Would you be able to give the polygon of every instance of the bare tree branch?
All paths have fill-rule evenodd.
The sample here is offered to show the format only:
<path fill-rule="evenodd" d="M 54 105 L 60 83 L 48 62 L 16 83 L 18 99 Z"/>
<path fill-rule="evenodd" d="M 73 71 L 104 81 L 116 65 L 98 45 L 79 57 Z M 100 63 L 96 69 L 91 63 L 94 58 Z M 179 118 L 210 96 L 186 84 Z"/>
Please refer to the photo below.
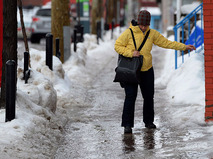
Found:
<path fill-rule="evenodd" d="M 27 37 L 25 26 L 23 18 L 23 13 L 22 4 L 22 0 L 18 0 L 17 3 L 18 1 L 18 5 L 20 16 L 21 25 L 23 37 L 25 46 L 25 51 L 29 53 L 29 60 L 30 58 L 30 54 L 29 49 Z M 29 67 L 31 67 L 30 64 L 30 60 L 29 61 Z"/>

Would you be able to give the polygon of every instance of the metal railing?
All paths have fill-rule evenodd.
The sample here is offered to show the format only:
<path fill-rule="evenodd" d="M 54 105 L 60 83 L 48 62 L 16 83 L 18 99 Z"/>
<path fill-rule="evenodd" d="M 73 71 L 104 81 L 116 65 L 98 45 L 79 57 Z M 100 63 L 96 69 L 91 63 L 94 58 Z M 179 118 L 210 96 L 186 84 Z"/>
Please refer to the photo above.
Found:
<path fill-rule="evenodd" d="M 192 44 L 192 42 L 197 49 L 197 40 L 198 36 L 196 26 L 197 28 L 197 13 L 201 11 L 200 15 L 201 21 L 201 30 L 204 30 L 203 29 L 203 3 L 200 4 L 200 5 L 189 14 L 174 27 L 173 29 L 175 33 L 175 41 L 179 40 L 178 39 L 178 29 L 181 29 L 181 42 L 184 43 L 186 42 L 186 39 L 184 39 L 184 37 L 186 38 L 190 41 L 187 42 L 190 44 Z M 178 67 L 178 52 L 179 51 L 175 50 L 175 69 L 179 68 Z M 189 39 L 191 33 L 192 35 L 191 29 L 194 28 L 193 40 Z M 182 56 L 182 63 L 184 63 L 184 52 L 183 50 L 181 54 Z M 201 32 L 201 38 L 202 40 L 204 36 L 202 31 Z M 195 20 L 194 21 L 191 26 L 191 20 Z M 201 49 L 203 49 L 203 45 L 201 43 Z M 188 51 L 189 57 L 190 55 L 190 51 Z M 188 27 L 187 25 L 188 22 Z M 185 32 L 186 29 L 186 34 Z M 193 24 L 194 22 L 194 26 Z M 197 53 L 197 50 L 196 51 Z"/>

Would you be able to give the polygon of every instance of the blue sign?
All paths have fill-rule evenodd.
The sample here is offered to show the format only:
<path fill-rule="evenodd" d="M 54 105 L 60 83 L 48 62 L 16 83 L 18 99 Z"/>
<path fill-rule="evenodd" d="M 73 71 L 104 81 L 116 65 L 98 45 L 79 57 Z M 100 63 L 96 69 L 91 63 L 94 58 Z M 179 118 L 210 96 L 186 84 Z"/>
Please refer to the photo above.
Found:
<path fill-rule="evenodd" d="M 204 35 L 203 37 L 204 33 L 203 29 L 199 28 L 201 27 L 196 26 L 192 33 L 190 34 L 189 38 L 185 43 L 186 45 L 190 44 L 195 46 L 196 48 L 200 46 L 204 43 Z"/>

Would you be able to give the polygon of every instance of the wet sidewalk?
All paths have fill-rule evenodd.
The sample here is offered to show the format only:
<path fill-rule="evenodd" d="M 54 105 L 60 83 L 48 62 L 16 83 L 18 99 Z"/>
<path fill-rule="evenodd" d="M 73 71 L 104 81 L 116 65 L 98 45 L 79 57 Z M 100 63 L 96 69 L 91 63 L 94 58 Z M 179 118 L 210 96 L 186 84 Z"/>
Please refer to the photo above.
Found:
<path fill-rule="evenodd" d="M 180 129 L 174 126 L 170 121 L 171 116 L 165 111 L 166 107 L 169 103 L 166 96 L 165 89 L 157 85 L 156 84 L 155 101 L 155 123 L 158 129 L 150 130 L 145 128 L 142 119 L 142 100 L 140 91 L 138 91 L 138 95 L 136 103 L 135 118 L 135 125 L 132 135 L 124 135 L 121 125 L 121 119 L 124 96 L 124 91 L 117 83 L 113 83 L 112 81 L 114 77 L 114 67 L 116 63 L 116 59 L 113 59 L 95 79 L 91 87 L 87 89 L 85 96 L 85 101 L 77 106 L 72 108 L 72 115 L 69 122 L 65 128 L 64 137 L 55 156 L 56 159 L 118 159 L 163 159 L 167 158 L 171 159 L 188 158 L 203 158 L 201 159 L 209 158 L 208 153 L 206 150 L 209 144 L 205 139 L 205 133 L 201 128 L 203 127 L 194 127 L 193 130 L 187 129 Z M 158 77 L 163 66 L 162 63 L 163 58 L 154 57 L 155 78 Z"/>

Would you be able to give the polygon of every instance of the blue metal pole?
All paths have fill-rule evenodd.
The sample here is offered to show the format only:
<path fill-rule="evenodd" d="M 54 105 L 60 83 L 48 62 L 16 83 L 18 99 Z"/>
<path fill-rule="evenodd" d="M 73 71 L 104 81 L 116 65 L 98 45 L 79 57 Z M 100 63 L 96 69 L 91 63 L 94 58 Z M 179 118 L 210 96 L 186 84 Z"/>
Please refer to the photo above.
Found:
<path fill-rule="evenodd" d="M 189 39 L 190 35 L 190 20 L 189 18 L 188 25 L 188 34 L 189 44 L 191 44 L 191 39 Z M 188 54 L 190 57 L 190 50 L 188 50 Z"/>
<path fill-rule="evenodd" d="M 184 43 L 184 25 L 182 23 L 182 43 Z M 182 63 L 184 63 L 184 51 L 182 51 Z"/>
<path fill-rule="evenodd" d="M 196 24 L 197 20 L 196 19 L 197 17 L 195 13 L 195 26 L 194 24 L 195 28 L 195 46 L 197 49 L 197 41 L 196 43 L 197 39 L 197 33 Z M 196 49 L 195 52 L 196 54 Z"/>
<path fill-rule="evenodd" d="M 175 69 L 177 69 L 177 50 L 175 50 Z M 177 28 L 174 29 L 175 33 L 175 41 L 177 41 Z"/>
<path fill-rule="evenodd" d="M 204 30 L 203 27 L 203 4 L 201 7 L 201 29 Z M 201 33 L 202 41 L 204 38 L 203 32 Z M 201 47 L 203 51 L 203 43 L 201 46 Z"/>

